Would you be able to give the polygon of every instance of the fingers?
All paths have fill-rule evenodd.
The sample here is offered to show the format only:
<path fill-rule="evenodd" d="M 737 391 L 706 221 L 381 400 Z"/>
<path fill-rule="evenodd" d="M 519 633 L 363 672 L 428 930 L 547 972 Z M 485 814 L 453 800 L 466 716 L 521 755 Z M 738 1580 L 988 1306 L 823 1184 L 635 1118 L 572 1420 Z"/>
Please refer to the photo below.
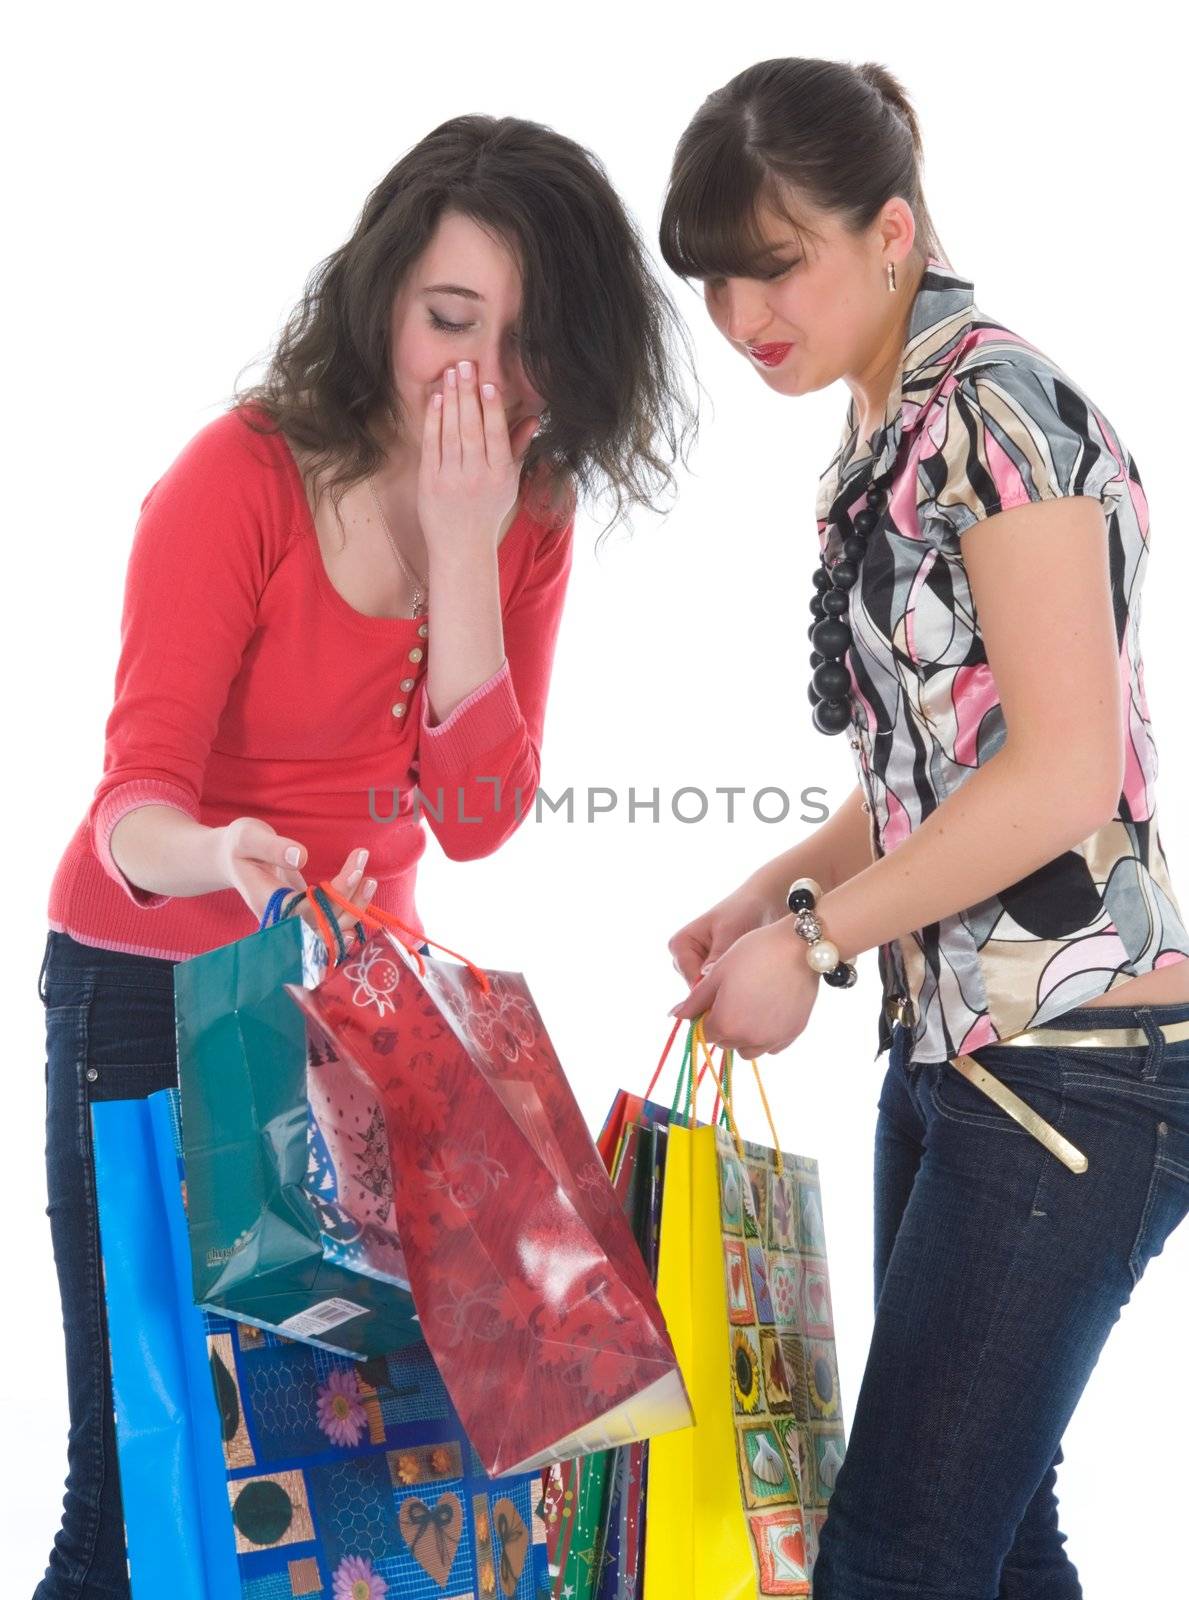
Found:
<path fill-rule="evenodd" d="M 341 870 L 331 882 L 337 892 L 352 901 L 355 906 L 365 906 L 376 888 L 376 879 L 369 878 L 360 885 L 369 852 L 366 848 L 359 848 L 348 856 Z M 353 912 L 336 904 L 336 917 L 344 931 L 352 930 L 357 917 Z"/>
<path fill-rule="evenodd" d="M 769 1047 L 749 1042 L 738 1042 L 734 1039 L 721 1037 L 710 1011 L 704 1013 L 702 1021 L 702 1032 L 707 1044 L 722 1051 L 731 1050 L 737 1059 L 751 1061 L 768 1052 Z"/>
<path fill-rule="evenodd" d="M 341 910 L 338 918 L 340 927 L 344 933 L 354 934 L 356 921 L 361 921 L 358 912 L 366 909 L 377 888 L 377 880 L 369 876 L 363 882 L 358 891 L 351 896 L 356 911 Z M 365 938 L 370 937 L 375 930 L 364 921 Z"/>
<path fill-rule="evenodd" d="M 691 933 L 682 933 L 676 935 L 670 943 L 673 965 L 691 988 L 704 974 L 704 964 L 708 957 L 709 951 L 707 945 Z"/>
<path fill-rule="evenodd" d="M 441 469 L 441 443 L 443 412 L 442 395 L 435 392 L 425 410 L 420 466 L 422 486 L 426 485 Z"/>
<path fill-rule="evenodd" d="M 481 385 L 482 401 L 482 417 L 486 456 L 489 465 L 494 468 L 506 468 L 511 464 L 514 452 L 508 430 L 506 413 L 499 389 L 494 383 L 486 382 Z"/>
<path fill-rule="evenodd" d="M 286 887 L 281 875 L 275 869 L 245 857 L 235 864 L 233 884 L 258 924 L 272 896 L 279 887 Z M 288 886 L 299 889 L 304 887 L 299 875 L 288 870 L 287 875 L 298 879 L 296 884 Z"/>
<path fill-rule="evenodd" d="M 305 888 L 305 881 L 300 870 L 307 863 L 308 853 L 304 845 L 294 839 L 278 835 L 268 824 L 258 824 L 241 837 L 240 850 L 252 860 L 270 866 L 276 882 L 296 891 Z"/>
<path fill-rule="evenodd" d="M 369 852 L 366 848 L 360 848 L 351 854 L 334 880 L 334 885 L 340 892 L 350 896 L 362 877 L 363 869 L 366 864 Z"/>
<path fill-rule="evenodd" d="M 765 1048 L 752 1044 L 740 1044 L 726 1047 L 733 1049 L 736 1056 L 741 1059 L 747 1061 L 755 1060 L 766 1053 Z"/>
<path fill-rule="evenodd" d="M 443 472 L 461 468 L 462 460 L 459 403 L 459 388 L 457 370 L 450 366 L 445 373 L 445 395 L 442 413 L 441 465 Z"/>
<path fill-rule="evenodd" d="M 477 375 L 474 363 L 468 360 L 459 361 L 457 370 L 458 376 L 457 393 L 458 403 L 461 462 L 478 464 L 483 461 L 485 453 L 485 418 L 479 402 Z"/>

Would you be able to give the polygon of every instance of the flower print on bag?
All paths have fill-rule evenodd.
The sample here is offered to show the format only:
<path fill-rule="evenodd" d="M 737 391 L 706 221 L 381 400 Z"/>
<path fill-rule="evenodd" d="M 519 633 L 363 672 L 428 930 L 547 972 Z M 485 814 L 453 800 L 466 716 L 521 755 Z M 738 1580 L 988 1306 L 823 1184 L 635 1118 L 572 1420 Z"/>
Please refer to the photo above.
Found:
<path fill-rule="evenodd" d="M 448 1345 L 455 1347 L 467 1340 L 489 1343 L 502 1340 L 511 1325 L 505 1314 L 508 1296 L 500 1285 L 488 1282 L 470 1290 L 451 1283 L 446 1285 L 445 1294 L 434 1309 L 434 1320 L 441 1322 L 443 1331 L 449 1333 Z"/>
<path fill-rule="evenodd" d="M 379 942 L 367 945 L 358 959 L 345 965 L 344 974 L 357 985 L 351 999 L 356 1006 L 365 1007 L 374 1006 L 379 1016 L 396 1011 L 401 1002 L 397 997 L 397 990 L 401 980 L 401 968 L 392 955 L 388 954 Z"/>
<path fill-rule="evenodd" d="M 487 994 L 477 991 L 470 997 L 470 1008 L 457 1018 L 473 1042 L 493 1064 L 499 1064 L 499 1058 L 509 1063 L 517 1062 L 524 1052 L 531 1052 L 538 1043 L 538 1030 L 533 1018 L 532 1006 L 526 997 L 500 983 L 495 975 L 491 975 Z"/>
<path fill-rule="evenodd" d="M 366 1427 L 367 1420 L 354 1368 L 332 1369 L 326 1381 L 318 1390 L 316 1409 L 318 1425 L 335 1444 L 345 1447 L 357 1446 Z"/>
<path fill-rule="evenodd" d="M 438 1165 L 421 1169 L 428 1189 L 444 1191 L 452 1205 L 460 1212 L 471 1213 L 492 1196 L 508 1176 L 507 1169 L 497 1160 L 488 1154 L 486 1132 L 480 1128 L 467 1142 L 461 1139 L 443 1143 L 438 1153 Z M 451 1219 L 443 1213 L 442 1222 L 449 1227 Z M 457 1225 L 463 1225 L 466 1217 L 458 1219 Z"/>
<path fill-rule="evenodd" d="M 384 1600 L 389 1590 L 386 1581 L 376 1573 L 369 1560 L 356 1556 L 346 1556 L 335 1571 L 333 1593 L 333 1600 Z"/>

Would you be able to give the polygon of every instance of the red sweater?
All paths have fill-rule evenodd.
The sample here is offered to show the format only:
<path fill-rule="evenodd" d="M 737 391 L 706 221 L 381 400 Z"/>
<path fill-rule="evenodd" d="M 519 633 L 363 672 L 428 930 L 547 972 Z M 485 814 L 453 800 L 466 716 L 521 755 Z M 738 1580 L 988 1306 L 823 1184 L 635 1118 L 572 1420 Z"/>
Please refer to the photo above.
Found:
<path fill-rule="evenodd" d="M 240 938 L 256 929 L 252 913 L 234 888 L 187 898 L 153 894 L 134 887 L 116 867 L 108 841 L 119 818 L 141 805 L 164 802 L 213 827 L 250 814 L 307 846 L 306 882 L 336 875 L 351 847 L 368 846 L 367 874 L 378 880 L 372 903 L 423 931 L 414 903 L 416 867 L 429 825 L 448 856 L 461 861 L 492 853 L 532 808 L 552 659 L 572 559 L 573 509 L 546 528 L 522 504 L 498 551 L 506 662 L 435 727 L 427 724 L 428 619 L 369 617 L 349 606 L 327 577 L 297 464 L 282 436 L 255 434 L 233 408 L 200 430 L 143 500 L 127 569 L 114 705 L 107 722 L 103 777 L 56 870 L 49 895 L 49 925 L 91 945 L 178 960 Z"/>

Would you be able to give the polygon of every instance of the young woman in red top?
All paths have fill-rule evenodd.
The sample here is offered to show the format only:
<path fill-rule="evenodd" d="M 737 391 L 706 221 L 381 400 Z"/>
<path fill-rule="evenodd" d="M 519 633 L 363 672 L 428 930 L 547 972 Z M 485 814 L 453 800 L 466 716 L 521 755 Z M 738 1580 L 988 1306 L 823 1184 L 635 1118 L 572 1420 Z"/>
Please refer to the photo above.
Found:
<path fill-rule="evenodd" d="M 552 658 L 571 561 L 574 514 L 580 490 L 609 489 L 616 517 L 673 483 L 666 461 L 695 431 L 674 368 L 680 324 L 604 171 L 582 147 L 530 121 L 469 116 L 445 122 L 394 166 L 368 198 L 352 237 L 316 270 L 259 383 L 197 433 L 145 498 L 130 555 L 114 706 L 107 725 L 104 776 L 54 875 L 39 992 L 47 1009 L 47 1176 L 52 1234 L 62 1296 L 70 1408 L 69 1467 L 62 1525 L 35 1600 L 128 1595 L 90 1149 L 89 1102 L 143 1095 L 175 1082 L 173 963 L 253 932 L 274 890 L 328 879 L 357 905 L 381 907 L 420 931 L 412 890 L 426 822 L 453 859 L 488 855 L 514 831 L 533 803 Z"/>

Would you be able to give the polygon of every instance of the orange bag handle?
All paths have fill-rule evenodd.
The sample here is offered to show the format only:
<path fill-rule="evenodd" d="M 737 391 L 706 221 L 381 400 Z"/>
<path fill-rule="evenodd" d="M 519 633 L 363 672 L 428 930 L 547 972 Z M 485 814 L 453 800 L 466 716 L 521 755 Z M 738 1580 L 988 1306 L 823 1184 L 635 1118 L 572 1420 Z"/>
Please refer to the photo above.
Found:
<path fill-rule="evenodd" d="M 358 920 L 370 925 L 376 930 L 385 927 L 392 931 L 401 930 L 416 939 L 418 931 L 394 916 L 378 908 L 364 908 L 357 906 L 332 886 L 331 880 L 322 880 L 316 885 L 327 897 L 355 915 Z M 473 974 L 485 995 L 490 989 L 490 982 L 486 973 L 463 955 L 422 934 L 425 942 L 462 962 Z M 312 895 L 310 901 L 320 933 L 329 950 L 333 950 L 336 941 L 328 921 Z M 398 936 L 398 944 L 416 960 L 419 976 L 425 976 L 424 960 L 419 949 L 413 948 Z"/>
<path fill-rule="evenodd" d="M 694 1082 L 690 1099 L 690 1126 L 696 1126 L 696 1093 L 708 1069 L 717 1089 L 711 1125 L 717 1120 L 720 1101 L 739 1157 L 744 1160 L 742 1143 L 733 1114 L 733 1101 L 729 1079 L 735 1052 L 724 1050 L 721 1074 L 715 1070 L 712 1051 L 723 1047 L 709 1045 L 704 1036 L 702 1014 L 692 1021 L 691 1078 L 699 1047 L 703 1055 L 703 1062 Z M 752 1059 L 751 1064 L 772 1139 L 776 1173 L 783 1174 L 784 1161 L 770 1105 L 756 1061 Z M 681 1022 L 680 1017 L 674 1024 L 644 1098 L 649 1097 L 657 1082 Z"/>

